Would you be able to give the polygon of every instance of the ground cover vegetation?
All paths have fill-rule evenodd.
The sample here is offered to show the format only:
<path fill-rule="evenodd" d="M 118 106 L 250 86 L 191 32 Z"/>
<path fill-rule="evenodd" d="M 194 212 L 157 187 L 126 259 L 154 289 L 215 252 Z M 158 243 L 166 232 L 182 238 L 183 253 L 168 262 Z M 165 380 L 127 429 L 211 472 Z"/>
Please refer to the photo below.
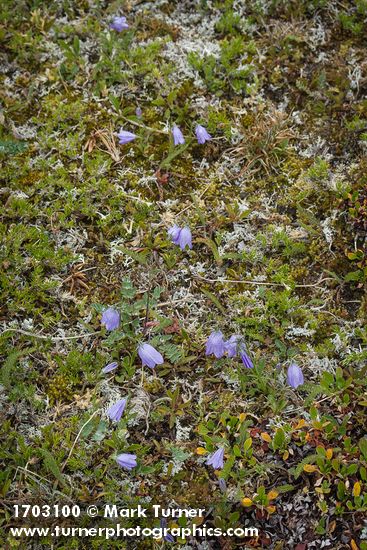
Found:
<path fill-rule="evenodd" d="M 0 59 L 1 261 L 0 483 L 2 548 L 25 548 L 9 534 L 14 503 L 115 503 L 121 506 L 158 504 L 207 508 L 206 524 L 224 528 L 251 525 L 259 528 L 259 538 L 243 541 L 233 539 L 154 541 L 53 540 L 29 541 L 27 548 L 176 548 L 367 549 L 367 439 L 365 435 L 367 396 L 366 300 L 367 258 L 367 120 L 366 1 L 303 0 L 108 2 L 100 0 L 2 0 L 0 8 Z M 167 523 L 187 525 L 193 520 L 182 518 Z"/>

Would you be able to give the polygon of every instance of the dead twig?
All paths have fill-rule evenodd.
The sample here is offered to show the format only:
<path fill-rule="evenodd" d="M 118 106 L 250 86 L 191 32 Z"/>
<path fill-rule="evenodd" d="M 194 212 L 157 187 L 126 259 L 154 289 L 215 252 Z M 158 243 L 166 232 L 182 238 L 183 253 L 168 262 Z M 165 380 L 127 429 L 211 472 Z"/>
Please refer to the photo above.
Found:
<path fill-rule="evenodd" d="M 199 275 L 192 275 L 196 278 L 210 283 L 218 283 L 241 284 L 247 284 L 263 286 L 273 286 L 286 288 L 290 288 L 284 283 L 277 283 L 260 281 L 252 280 L 241 280 L 219 279 L 211 279 L 203 277 Z M 295 285 L 295 288 L 320 288 L 321 290 L 325 290 L 324 287 L 317 286 L 321 283 L 328 280 L 336 280 L 331 277 L 327 277 L 320 279 L 315 283 L 311 284 L 299 285 Z"/>
<path fill-rule="evenodd" d="M 95 335 L 100 334 L 100 330 L 92 333 L 88 333 L 71 336 L 65 337 L 56 337 L 49 335 L 45 335 L 34 333 L 20 329 L 12 328 L 8 328 L 0 333 L 0 336 L 4 335 L 7 332 L 14 332 L 28 336 L 40 339 L 56 341 L 71 340 L 94 336 Z"/>

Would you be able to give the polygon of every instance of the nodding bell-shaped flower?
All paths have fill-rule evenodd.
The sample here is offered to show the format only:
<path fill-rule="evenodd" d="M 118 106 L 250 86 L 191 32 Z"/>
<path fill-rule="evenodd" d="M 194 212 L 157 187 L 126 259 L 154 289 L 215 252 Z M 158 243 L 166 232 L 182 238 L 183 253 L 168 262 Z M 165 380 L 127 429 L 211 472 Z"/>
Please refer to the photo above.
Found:
<path fill-rule="evenodd" d="M 243 363 L 246 368 L 250 369 L 254 368 L 254 366 L 250 358 L 244 349 L 243 348 L 240 352 L 240 356 Z"/>
<path fill-rule="evenodd" d="M 104 325 L 108 331 L 111 331 L 117 329 L 120 323 L 120 316 L 118 312 L 112 308 L 109 308 L 103 312 L 101 321 L 102 325 Z"/>
<path fill-rule="evenodd" d="M 158 364 L 162 364 L 164 361 L 163 357 L 154 347 L 147 343 L 143 343 L 138 347 L 138 352 L 139 356 L 142 361 L 142 366 L 147 366 L 152 369 Z"/>
<path fill-rule="evenodd" d="M 207 132 L 206 128 L 198 124 L 195 129 L 195 133 L 199 144 L 203 144 L 207 141 L 211 140 L 212 138 L 212 136 Z"/>
<path fill-rule="evenodd" d="M 219 469 L 223 468 L 224 462 L 224 448 L 219 448 L 219 449 L 209 456 L 206 463 L 208 465 L 212 465 L 214 469 Z"/>
<path fill-rule="evenodd" d="M 228 357 L 232 358 L 236 356 L 237 355 L 238 347 L 239 342 L 241 338 L 241 336 L 237 335 L 232 335 L 225 343 L 225 349 L 227 353 Z"/>
<path fill-rule="evenodd" d="M 167 528 L 167 522 L 166 518 L 161 518 L 160 521 L 160 526 L 164 533 L 164 540 L 171 543 L 175 542 L 175 540 L 173 536 L 169 533 L 169 528 Z"/>
<path fill-rule="evenodd" d="M 222 331 L 216 331 L 211 333 L 207 341 L 206 346 L 206 355 L 210 355 L 212 354 L 218 359 L 224 356 L 225 350 L 225 343 L 223 337 Z"/>
<path fill-rule="evenodd" d="M 175 147 L 177 145 L 184 144 L 185 142 L 184 136 L 183 135 L 181 131 L 178 127 L 177 125 L 174 125 L 172 129 L 172 134 Z"/>
<path fill-rule="evenodd" d="M 102 369 L 102 371 L 105 375 L 106 374 L 111 372 L 117 368 L 118 367 L 118 363 L 116 362 L 112 362 L 108 364 Z"/>
<path fill-rule="evenodd" d="M 117 135 L 117 136 L 119 140 L 119 144 L 123 145 L 132 141 L 137 138 L 136 134 L 133 133 L 128 131 L 124 131 L 123 129 L 120 129 L 120 131 Z"/>
<path fill-rule="evenodd" d="M 137 466 L 136 455 L 132 454 L 122 453 L 124 454 L 121 454 L 116 457 L 116 461 L 120 467 L 130 470 L 136 467 Z"/>
<path fill-rule="evenodd" d="M 121 399 L 113 405 L 107 410 L 107 414 L 112 421 L 117 422 L 121 419 L 123 413 L 126 406 L 126 399 Z"/>
<path fill-rule="evenodd" d="M 192 250 L 192 236 L 190 228 L 186 226 L 186 227 L 181 228 L 175 224 L 175 225 L 168 230 L 168 234 L 174 244 L 179 245 L 182 251 L 188 246 Z"/>
<path fill-rule="evenodd" d="M 295 363 L 292 363 L 289 367 L 287 373 L 287 379 L 288 383 L 292 388 L 296 389 L 296 388 L 304 383 L 304 379 L 302 371 L 299 366 Z"/>
<path fill-rule="evenodd" d="M 120 32 L 129 28 L 129 26 L 126 21 L 126 17 L 122 16 L 115 16 L 112 21 L 110 25 L 110 29 Z"/>

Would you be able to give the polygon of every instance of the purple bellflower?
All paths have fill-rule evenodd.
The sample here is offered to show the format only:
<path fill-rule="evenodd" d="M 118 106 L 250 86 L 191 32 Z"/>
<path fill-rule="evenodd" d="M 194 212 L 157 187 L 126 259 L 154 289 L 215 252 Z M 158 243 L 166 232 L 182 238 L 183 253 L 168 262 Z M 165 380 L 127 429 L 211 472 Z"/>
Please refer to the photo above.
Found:
<path fill-rule="evenodd" d="M 206 346 L 206 355 L 214 354 L 217 359 L 223 357 L 225 350 L 225 343 L 223 339 L 223 335 L 221 331 L 217 331 L 211 333 L 207 341 Z"/>
<path fill-rule="evenodd" d="M 225 349 L 227 353 L 228 357 L 232 358 L 236 356 L 237 354 L 238 347 L 238 343 L 241 337 L 238 335 L 232 335 L 225 343 Z"/>
<path fill-rule="evenodd" d="M 173 536 L 169 533 L 166 533 L 168 534 L 164 536 L 164 540 L 170 543 L 176 542 L 175 541 L 175 540 Z"/>
<path fill-rule="evenodd" d="M 219 448 L 219 449 L 210 455 L 207 460 L 206 464 L 208 465 L 212 465 L 214 469 L 219 469 L 223 468 L 224 462 L 224 448 Z"/>
<path fill-rule="evenodd" d="M 117 368 L 118 366 L 117 362 L 112 362 L 108 364 L 102 369 L 102 371 L 105 375 L 106 374 L 111 372 Z"/>
<path fill-rule="evenodd" d="M 304 379 L 302 371 L 298 365 L 294 363 L 292 363 L 289 367 L 287 373 L 287 379 L 288 383 L 292 388 L 296 389 L 296 388 L 304 383 Z"/>
<path fill-rule="evenodd" d="M 132 141 L 137 137 L 136 134 L 133 133 L 128 131 L 124 131 L 121 127 L 119 134 L 118 132 L 117 136 L 119 140 L 119 144 L 123 145 Z"/>
<path fill-rule="evenodd" d="M 132 454 L 122 453 L 124 454 L 121 454 L 116 457 L 116 461 L 120 467 L 130 470 L 136 467 L 137 466 L 136 455 Z"/>
<path fill-rule="evenodd" d="M 211 140 L 213 138 L 212 137 L 207 131 L 204 127 L 198 124 L 195 129 L 195 133 L 199 144 L 203 144 L 207 141 Z"/>
<path fill-rule="evenodd" d="M 176 224 L 168 230 L 168 234 L 174 244 L 179 245 L 182 251 L 188 246 L 192 250 L 192 236 L 191 231 L 189 227 L 180 228 Z"/>
<path fill-rule="evenodd" d="M 164 360 L 162 356 L 154 347 L 147 343 L 144 343 L 139 346 L 138 351 L 139 356 L 142 361 L 142 366 L 147 366 L 152 369 L 158 364 L 163 364 Z"/>
<path fill-rule="evenodd" d="M 225 342 L 225 349 L 227 352 L 228 357 L 236 357 L 238 353 L 245 367 L 250 369 L 255 368 L 251 360 L 246 351 L 245 344 L 241 340 L 241 335 L 232 335 L 229 340 Z"/>
<path fill-rule="evenodd" d="M 172 133 L 175 147 L 177 145 L 184 144 L 185 142 L 184 136 L 183 135 L 181 131 L 178 127 L 177 125 L 174 125 L 172 129 Z"/>
<path fill-rule="evenodd" d="M 246 368 L 250 369 L 254 368 L 254 366 L 250 358 L 246 352 L 244 348 L 242 348 L 240 352 L 240 356 L 243 363 Z"/>
<path fill-rule="evenodd" d="M 126 399 L 121 399 L 113 405 L 107 410 L 107 414 L 112 421 L 117 422 L 121 419 L 123 413 L 126 406 Z"/>
<path fill-rule="evenodd" d="M 169 532 L 165 531 L 166 534 L 164 534 L 164 540 L 168 542 L 174 542 L 175 540 L 174 538 Z M 167 526 L 167 522 L 166 518 L 161 518 L 160 521 L 160 526 L 162 530 L 168 530 Z"/>
<path fill-rule="evenodd" d="M 142 117 L 142 110 L 140 106 L 137 107 L 135 112 L 137 117 L 140 118 Z"/>
<path fill-rule="evenodd" d="M 115 16 L 112 21 L 110 25 L 110 29 L 120 32 L 129 28 L 129 26 L 126 21 L 126 17 L 122 16 Z"/>
<path fill-rule="evenodd" d="M 120 321 L 120 316 L 118 312 L 112 308 L 109 308 L 103 312 L 101 322 L 106 328 L 109 332 L 110 331 L 117 329 L 119 325 Z"/>
<path fill-rule="evenodd" d="M 177 242 L 181 231 L 180 227 L 175 224 L 168 230 L 168 235 L 171 237 L 172 241 L 174 244 L 178 244 L 178 242 Z"/>

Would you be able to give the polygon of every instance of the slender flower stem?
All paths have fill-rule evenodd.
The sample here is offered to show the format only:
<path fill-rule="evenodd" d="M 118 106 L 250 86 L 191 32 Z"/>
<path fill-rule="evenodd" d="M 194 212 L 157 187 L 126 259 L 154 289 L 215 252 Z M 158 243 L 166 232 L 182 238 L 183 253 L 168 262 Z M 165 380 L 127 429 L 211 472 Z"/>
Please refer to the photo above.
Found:
<path fill-rule="evenodd" d="M 146 310 L 145 315 L 143 331 L 143 335 L 145 336 L 147 332 L 147 325 L 149 314 L 149 306 L 150 296 L 151 286 L 151 282 L 149 281 L 148 285 L 148 289 L 146 294 L 147 296 Z M 141 369 L 141 376 L 140 385 L 143 389 L 144 381 L 144 366 L 142 366 Z M 148 335 L 148 340 L 150 339 L 150 335 Z"/>
<path fill-rule="evenodd" d="M 211 183 L 207 185 L 203 191 L 199 194 L 198 199 L 201 199 L 204 195 L 209 189 L 211 187 L 212 183 Z M 180 215 L 184 212 L 196 206 L 195 204 L 190 204 L 178 212 L 179 216 Z"/>
<path fill-rule="evenodd" d="M 149 309 L 150 293 L 151 290 L 150 283 L 149 281 L 149 286 L 147 292 L 147 300 L 145 316 L 144 323 L 143 331 L 143 335 L 145 336 L 147 331 L 147 325 L 149 313 Z M 149 337 L 148 338 L 149 340 Z"/>
<path fill-rule="evenodd" d="M 64 462 L 61 468 L 61 471 L 63 471 L 74 450 L 75 446 L 79 439 L 83 430 L 96 415 L 102 411 L 98 408 L 83 425 L 80 429 L 75 439 L 67 457 Z"/>
<path fill-rule="evenodd" d="M 145 125 L 132 120 L 124 116 L 121 116 L 121 118 L 125 120 L 131 124 L 136 126 L 150 131 L 150 132 L 162 134 L 168 136 L 168 133 L 165 131 L 159 130 Z"/>

